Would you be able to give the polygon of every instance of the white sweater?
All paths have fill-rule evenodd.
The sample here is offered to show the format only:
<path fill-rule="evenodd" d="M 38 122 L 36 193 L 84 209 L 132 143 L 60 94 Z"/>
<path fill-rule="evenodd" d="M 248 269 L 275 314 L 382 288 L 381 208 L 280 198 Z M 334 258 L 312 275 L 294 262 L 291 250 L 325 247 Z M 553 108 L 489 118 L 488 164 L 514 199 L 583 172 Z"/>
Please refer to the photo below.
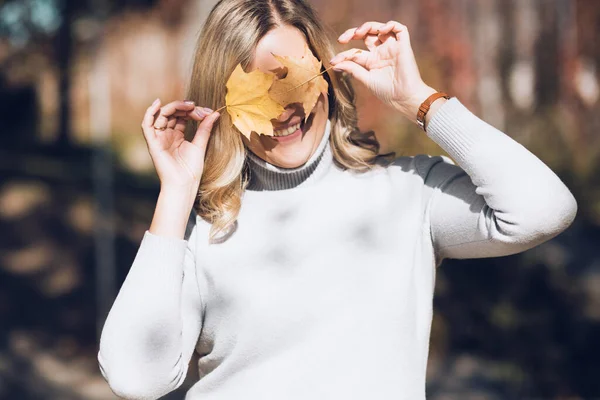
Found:
<path fill-rule="evenodd" d="M 186 400 L 304 400 L 339 399 L 416 400 L 425 398 L 425 383 L 436 269 L 443 258 L 474 258 L 502 256 L 522 252 L 550 239 L 566 229 L 575 217 L 578 205 L 568 188 L 543 162 L 516 141 L 472 114 L 456 97 L 441 106 L 428 124 L 427 135 L 453 157 L 421 155 L 397 157 L 393 164 L 362 174 L 338 168 L 333 162 L 329 139 L 329 121 L 322 143 L 305 166 L 287 171 L 251 156 L 252 186 L 245 192 L 235 232 L 222 240 L 208 244 L 209 224 L 192 212 L 185 239 L 162 237 L 146 231 L 129 272 L 112 307 L 102 331 L 98 359 L 103 376 L 117 395 L 130 399 L 156 399 L 179 387 L 184 381 L 193 350 L 199 351 L 199 379 L 187 393 Z"/>

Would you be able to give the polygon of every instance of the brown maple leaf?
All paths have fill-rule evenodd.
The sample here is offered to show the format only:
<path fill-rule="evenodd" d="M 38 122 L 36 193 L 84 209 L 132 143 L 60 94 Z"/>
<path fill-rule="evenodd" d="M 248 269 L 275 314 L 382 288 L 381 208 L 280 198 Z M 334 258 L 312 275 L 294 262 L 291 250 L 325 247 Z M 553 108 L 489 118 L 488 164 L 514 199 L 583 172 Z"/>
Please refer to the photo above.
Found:
<path fill-rule="evenodd" d="M 249 73 L 244 72 L 240 63 L 235 69 L 230 76 L 226 84 L 227 89 L 226 104 L 215 111 L 219 111 L 226 107 L 233 123 L 241 133 L 250 139 L 251 132 L 273 136 L 273 129 L 270 120 L 276 119 L 285 111 L 284 107 L 292 103 L 302 103 L 305 113 L 305 122 L 314 107 L 321 92 L 327 94 L 328 84 L 321 74 L 334 67 L 330 67 L 320 73 L 321 63 L 314 55 L 306 43 L 303 57 L 280 56 L 272 53 L 274 57 L 282 63 L 287 72 L 285 78 L 277 79 L 275 75 L 256 70 Z"/>
<path fill-rule="evenodd" d="M 239 63 L 226 83 L 227 93 L 225 98 L 227 111 L 231 117 L 233 123 L 239 131 L 249 139 L 252 131 L 266 135 L 273 136 L 273 127 L 270 119 L 275 119 L 285 111 L 281 105 L 269 96 L 268 91 L 274 80 L 275 75 L 265 73 L 257 69 L 249 73 L 244 72 L 244 71 Z"/>
<path fill-rule="evenodd" d="M 277 102 L 284 107 L 292 103 L 302 103 L 305 114 L 305 122 L 314 107 L 319 97 L 320 93 L 327 95 L 328 87 L 328 83 L 320 73 L 321 63 L 313 54 L 307 44 L 305 44 L 303 57 L 299 57 L 282 56 L 271 53 L 287 70 L 287 74 L 284 78 L 275 80 L 269 90 L 269 95 Z"/>

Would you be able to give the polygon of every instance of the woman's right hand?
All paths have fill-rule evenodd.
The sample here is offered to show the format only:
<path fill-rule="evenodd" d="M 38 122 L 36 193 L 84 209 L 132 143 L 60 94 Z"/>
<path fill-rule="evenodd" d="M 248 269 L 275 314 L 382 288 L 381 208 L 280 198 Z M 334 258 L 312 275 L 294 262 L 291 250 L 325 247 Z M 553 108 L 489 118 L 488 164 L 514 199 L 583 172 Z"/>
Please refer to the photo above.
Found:
<path fill-rule="evenodd" d="M 202 107 L 196 107 L 193 102 L 179 101 L 174 101 L 161 108 L 161 101 L 157 98 L 146 112 L 141 125 L 144 136 L 154 165 L 161 183 L 161 189 L 172 188 L 176 190 L 197 191 L 204 168 L 204 161 L 207 144 L 214 123 L 220 115 L 219 113 Z M 185 140 L 184 135 L 185 125 L 190 118 L 199 122 L 194 138 L 190 141 Z"/>

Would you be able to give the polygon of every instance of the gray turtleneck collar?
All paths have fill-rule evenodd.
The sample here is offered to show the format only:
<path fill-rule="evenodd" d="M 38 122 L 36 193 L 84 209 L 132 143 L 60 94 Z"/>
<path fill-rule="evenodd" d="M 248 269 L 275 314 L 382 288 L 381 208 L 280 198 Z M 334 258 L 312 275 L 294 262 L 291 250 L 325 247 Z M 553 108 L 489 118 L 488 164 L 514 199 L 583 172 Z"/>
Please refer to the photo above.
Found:
<path fill-rule="evenodd" d="M 294 168 L 283 168 L 272 164 L 260 158 L 252 152 L 247 149 L 247 160 L 250 170 L 250 179 L 246 190 L 258 191 L 277 190 L 283 190 L 295 187 L 310 185 L 321 178 L 329 169 L 333 163 L 333 157 L 329 143 L 331 124 L 329 118 L 326 123 L 325 131 L 321 141 L 315 151 L 304 165 Z"/>

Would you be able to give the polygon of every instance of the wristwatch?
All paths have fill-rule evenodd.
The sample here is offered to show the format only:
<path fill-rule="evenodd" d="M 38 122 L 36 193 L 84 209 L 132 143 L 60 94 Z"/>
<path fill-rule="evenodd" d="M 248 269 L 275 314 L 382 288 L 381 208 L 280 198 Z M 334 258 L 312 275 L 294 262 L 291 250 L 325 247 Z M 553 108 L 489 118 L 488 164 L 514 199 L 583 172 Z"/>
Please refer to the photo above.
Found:
<path fill-rule="evenodd" d="M 436 92 L 428 97 L 420 106 L 417 115 L 417 123 L 420 128 L 425 132 L 425 116 L 429 110 L 432 103 L 436 100 L 441 97 L 448 99 L 451 97 L 446 93 L 442 92 Z"/>

